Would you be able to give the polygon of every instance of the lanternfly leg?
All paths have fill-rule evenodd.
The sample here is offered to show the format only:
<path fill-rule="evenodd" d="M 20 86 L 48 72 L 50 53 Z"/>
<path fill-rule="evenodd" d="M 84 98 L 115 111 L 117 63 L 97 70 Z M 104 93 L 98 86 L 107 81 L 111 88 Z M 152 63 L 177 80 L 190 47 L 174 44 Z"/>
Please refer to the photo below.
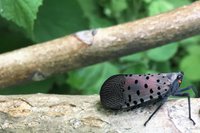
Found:
<path fill-rule="evenodd" d="M 191 117 L 191 112 L 190 99 L 190 95 L 187 93 L 181 93 L 183 94 L 179 93 L 175 93 L 174 96 L 185 97 L 189 98 L 188 99 L 188 104 L 189 114 L 189 118 L 193 123 L 195 126 L 195 123 L 193 119 Z"/>
<path fill-rule="evenodd" d="M 188 87 L 177 90 L 176 93 L 183 92 L 187 90 L 189 90 L 193 88 L 193 86 L 188 86 Z"/>
<path fill-rule="evenodd" d="M 151 115 L 148 119 L 144 124 L 145 127 L 146 125 L 150 120 L 153 116 L 161 107 L 167 100 L 167 97 L 165 97 L 161 100 L 160 104 L 157 108 Z"/>

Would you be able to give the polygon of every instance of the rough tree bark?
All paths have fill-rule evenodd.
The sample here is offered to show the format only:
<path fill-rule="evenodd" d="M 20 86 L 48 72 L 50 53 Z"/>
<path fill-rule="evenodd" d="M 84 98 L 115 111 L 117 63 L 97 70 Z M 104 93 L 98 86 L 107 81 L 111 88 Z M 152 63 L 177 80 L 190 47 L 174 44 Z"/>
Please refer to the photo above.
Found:
<path fill-rule="evenodd" d="M 0 55 L 0 88 L 22 83 L 26 81 L 36 81 L 44 79 L 49 76 L 56 73 L 65 72 L 72 69 L 78 68 L 92 64 L 115 58 L 159 46 L 172 42 L 187 38 L 188 37 L 196 35 L 200 33 L 200 0 L 190 5 L 182 7 L 172 11 L 155 16 L 146 18 L 140 20 L 106 28 L 84 31 L 50 41 L 14 51 Z"/>
<path fill-rule="evenodd" d="M 192 99 L 191 103 L 192 111 L 192 117 L 196 123 L 195 127 L 192 123 L 188 118 L 188 112 L 187 99 L 172 100 L 168 100 L 168 101 L 149 122 L 145 128 L 143 125 L 144 123 L 153 111 L 155 110 L 156 106 L 150 106 L 138 108 L 132 111 L 126 112 L 116 112 L 102 108 L 99 102 L 99 95 L 83 96 L 73 96 L 55 95 L 33 94 L 35 95 L 11 96 L 0 96 L 0 132 L 13 132 L 17 133 L 26 132 L 26 133 L 33 132 L 50 132 L 48 133 L 65 132 L 69 133 L 71 132 L 84 133 L 88 132 L 103 133 L 123 133 L 130 132 L 128 133 L 148 132 L 177 133 L 200 133 L 200 116 L 199 112 L 200 106 L 200 99 Z"/>

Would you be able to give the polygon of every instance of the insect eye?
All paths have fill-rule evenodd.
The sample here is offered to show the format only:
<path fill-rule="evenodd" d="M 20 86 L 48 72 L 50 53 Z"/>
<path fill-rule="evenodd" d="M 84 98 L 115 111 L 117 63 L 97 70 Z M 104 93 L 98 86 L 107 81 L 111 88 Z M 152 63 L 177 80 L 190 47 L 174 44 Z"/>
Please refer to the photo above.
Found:
<path fill-rule="evenodd" d="M 178 74 L 177 79 L 182 79 L 182 77 L 183 76 L 179 75 Z"/>

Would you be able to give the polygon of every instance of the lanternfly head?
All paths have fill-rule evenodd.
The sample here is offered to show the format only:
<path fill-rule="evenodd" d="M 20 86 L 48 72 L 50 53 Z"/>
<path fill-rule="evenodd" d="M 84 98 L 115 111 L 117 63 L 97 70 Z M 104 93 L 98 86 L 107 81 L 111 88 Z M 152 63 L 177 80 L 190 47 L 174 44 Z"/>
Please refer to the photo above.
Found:
<path fill-rule="evenodd" d="M 181 84 L 183 79 L 184 73 L 183 72 L 180 72 L 176 73 L 171 73 L 167 74 L 168 79 L 172 82 L 173 82 L 177 81 L 180 85 Z"/>

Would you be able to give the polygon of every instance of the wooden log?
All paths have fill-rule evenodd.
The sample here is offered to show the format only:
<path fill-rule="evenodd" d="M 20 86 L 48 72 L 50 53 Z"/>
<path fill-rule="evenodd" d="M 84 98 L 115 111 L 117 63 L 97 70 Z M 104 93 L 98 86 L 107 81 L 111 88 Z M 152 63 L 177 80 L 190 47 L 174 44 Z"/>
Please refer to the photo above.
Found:
<path fill-rule="evenodd" d="M 157 105 L 151 105 L 146 107 L 142 107 L 135 109 L 131 111 L 121 111 L 117 112 L 105 109 L 101 106 L 98 95 L 83 96 L 75 95 L 76 96 L 68 95 L 59 95 L 37 94 L 30 95 L 22 95 L 4 96 L 0 96 L 0 132 L 15 132 L 19 133 L 24 132 L 28 133 L 31 132 L 40 132 L 57 133 L 55 132 L 80 133 L 92 132 L 99 133 L 139 133 L 146 132 L 151 133 L 160 132 L 187 133 L 198 133 L 200 130 L 200 99 L 194 98 L 191 100 L 192 116 L 197 125 L 193 125 L 191 121 L 188 118 L 188 106 L 186 98 L 180 99 L 172 99 L 167 102 L 149 122 L 145 128 L 143 125 L 144 123 L 150 115 L 155 109 Z"/>

